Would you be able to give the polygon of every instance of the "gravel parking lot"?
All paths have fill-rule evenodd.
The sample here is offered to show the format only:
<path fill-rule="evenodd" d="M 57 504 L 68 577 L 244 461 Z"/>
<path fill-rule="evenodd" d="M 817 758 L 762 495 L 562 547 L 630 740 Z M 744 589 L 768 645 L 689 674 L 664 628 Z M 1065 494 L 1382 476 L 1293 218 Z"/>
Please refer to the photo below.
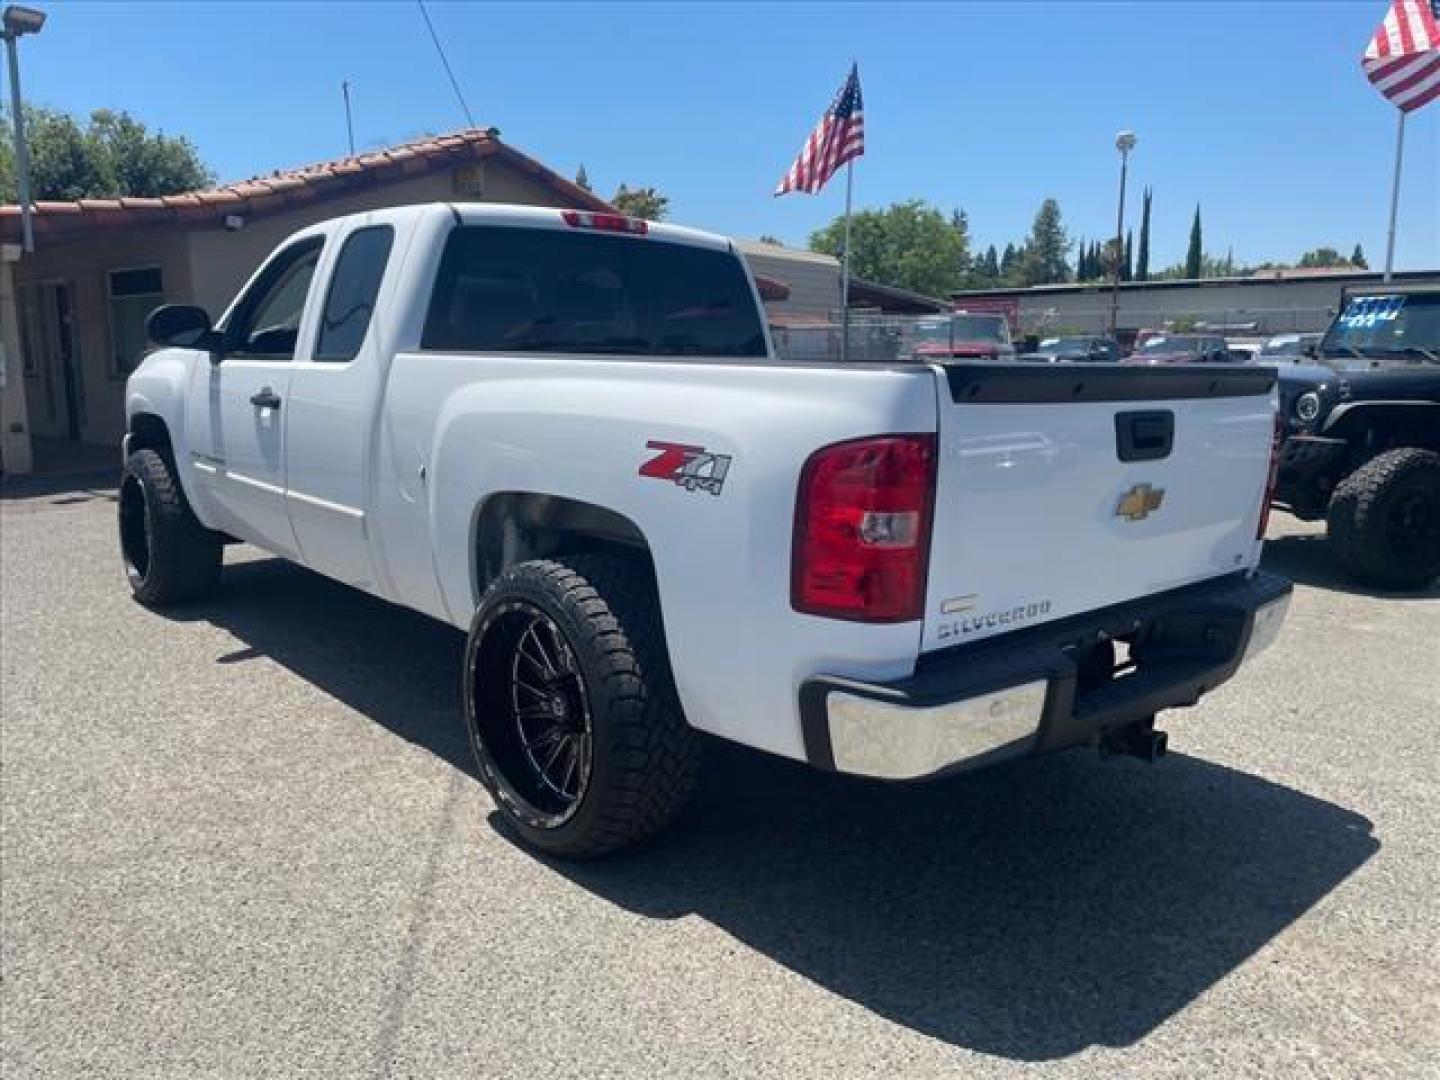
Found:
<path fill-rule="evenodd" d="M 226 588 L 214 602 L 166 616 L 132 603 L 118 564 L 109 491 L 79 488 L 5 499 L 3 526 L 3 1059 L 6 1080 L 43 1076 L 1005 1076 L 1039 1070 L 1058 1076 L 1435 1076 L 1440 1058 L 1440 755 L 1440 596 L 1378 598 L 1340 582 L 1314 529 L 1279 517 L 1268 561 L 1299 583 L 1289 626 L 1275 649 L 1197 709 L 1168 715 L 1172 755 L 1156 767 L 1074 754 L 928 786 L 883 786 L 844 780 L 716 744 L 698 804 L 681 829 L 635 855 L 581 867 L 545 863 L 495 832 L 488 798 L 474 778 L 456 705 L 459 635 L 243 547 L 229 550 Z"/>

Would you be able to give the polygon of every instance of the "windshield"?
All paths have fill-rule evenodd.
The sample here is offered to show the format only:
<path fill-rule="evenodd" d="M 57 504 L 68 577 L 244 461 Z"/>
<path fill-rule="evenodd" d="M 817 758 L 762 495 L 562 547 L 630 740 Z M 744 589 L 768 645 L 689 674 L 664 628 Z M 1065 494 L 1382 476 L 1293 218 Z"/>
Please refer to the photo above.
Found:
<path fill-rule="evenodd" d="M 974 315 L 958 314 L 949 319 L 928 320 L 917 324 L 914 329 L 915 338 L 919 343 L 944 345 L 980 342 L 1009 344 L 1008 324 L 1002 316 Z"/>
<path fill-rule="evenodd" d="M 1423 362 L 1440 363 L 1440 293 L 1382 294 L 1351 297 L 1320 343 L 1320 357 L 1333 364 L 1392 362 L 1407 363 Z"/>
<path fill-rule="evenodd" d="M 953 317 L 955 341 L 978 341 L 1008 344 L 1010 340 L 1007 321 L 1001 316 L 975 315 L 960 314 Z"/>
<path fill-rule="evenodd" d="M 1302 355 L 1302 341 L 1298 338 L 1284 340 L 1273 340 L 1265 345 L 1261 352 L 1262 356 L 1269 357 L 1297 357 Z"/>
<path fill-rule="evenodd" d="M 1050 352 L 1087 352 L 1089 345 L 1089 339 L 1082 337 L 1062 337 L 1041 341 L 1040 350 Z"/>
<path fill-rule="evenodd" d="M 1167 354 L 1181 352 L 1199 352 L 1201 339 L 1193 336 L 1161 336 L 1151 338 L 1136 350 L 1137 354 Z"/>
<path fill-rule="evenodd" d="M 451 231 L 442 257 L 422 339 L 422 349 L 461 351 L 540 352 L 678 356 L 765 357 L 766 341 L 754 297 L 741 260 L 731 253 L 656 240 L 604 235 L 580 231 L 492 226 L 463 226 Z"/>

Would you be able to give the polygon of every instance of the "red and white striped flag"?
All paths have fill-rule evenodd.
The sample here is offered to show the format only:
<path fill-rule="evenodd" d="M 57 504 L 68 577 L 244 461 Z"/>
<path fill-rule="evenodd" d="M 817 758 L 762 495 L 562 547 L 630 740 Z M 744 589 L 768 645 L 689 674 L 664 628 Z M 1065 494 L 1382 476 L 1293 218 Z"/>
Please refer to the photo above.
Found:
<path fill-rule="evenodd" d="M 816 194 L 841 166 L 864 154 L 864 131 L 863 108 L 857 65 L 852 65 L 852 70 L 833 102 L 810 135 L 800 153 L 775 190 L 774 195 L 779 196 L 796 190 Z"/>
<path fill-rule="evenodd" d="M 1440 96 L 1440 12 L 1440 0 L 1395 0 L 1363 54 L 1362 65 L 1369 80 L 1389 100 L 1404 112 L 1414 111 Z"/>

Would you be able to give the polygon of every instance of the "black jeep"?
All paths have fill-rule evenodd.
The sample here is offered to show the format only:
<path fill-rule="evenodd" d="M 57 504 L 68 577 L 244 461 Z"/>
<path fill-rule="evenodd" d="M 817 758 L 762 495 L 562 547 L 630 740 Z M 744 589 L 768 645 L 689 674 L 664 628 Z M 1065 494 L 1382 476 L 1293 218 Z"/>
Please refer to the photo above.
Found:
<path fill-rule="evenodd" d="M 1354 578 L 1372 586 L 1395 589 L 1423 588 L 1440 576 L 1440 284 L 1347 289 L 1337 316 L 1319 343 L 1308 349 L 1310 363 L 1280 366 L 1281 414 L 1286 427 L 1274 503 L 1307 521 L 1326 517 L 1328 534 L 1342 567 Z"/>

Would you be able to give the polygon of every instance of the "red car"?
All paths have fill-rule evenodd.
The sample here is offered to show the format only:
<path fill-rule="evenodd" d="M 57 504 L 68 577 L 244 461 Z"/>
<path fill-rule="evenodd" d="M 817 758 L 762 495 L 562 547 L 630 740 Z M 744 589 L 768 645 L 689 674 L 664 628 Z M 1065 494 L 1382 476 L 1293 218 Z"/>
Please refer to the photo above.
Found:
<path fill-rule="evenodd" d="M 1012 342 L 1008 319 L 1000 314 L 958 312 L 951 315 L 922 319 L 911 328 L 911 350 L 915 359 L 929 362 L 955 360 L 1001 361 L 1015 359 L 1016 351 Z"/>
<path fill-rule="evenodd" d="M 1224 363 L 1233 362 L 1224 338 L 1216 335 L 1174 334 L 1160 334 L 1151 337 L 1141 345 L 1126 359 L 1126 363 L 1151 365 L 1201 363 Z"/>

